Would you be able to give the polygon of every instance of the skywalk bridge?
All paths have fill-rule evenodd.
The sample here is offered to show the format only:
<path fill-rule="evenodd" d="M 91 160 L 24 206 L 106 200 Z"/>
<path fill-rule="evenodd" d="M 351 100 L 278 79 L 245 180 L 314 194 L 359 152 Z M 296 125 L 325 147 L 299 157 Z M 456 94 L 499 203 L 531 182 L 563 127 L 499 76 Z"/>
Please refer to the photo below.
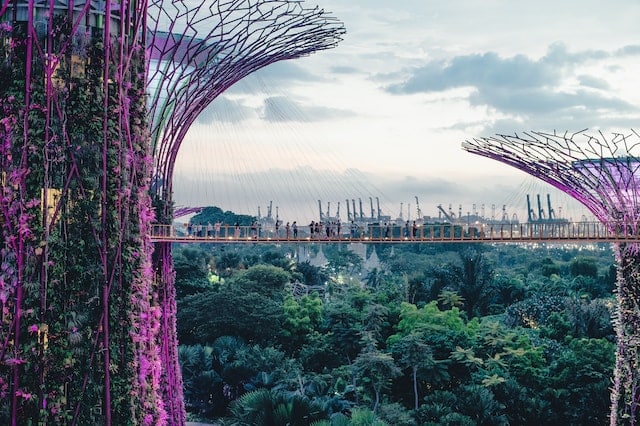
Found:
<path fill-rule="evenodd" d="M 156 224 L 152 226 L 151 241 L 156 242 L 193 243 L 211 243 L 215 244 L 234 243 L 329 243 L 348 242 L 371 243 L 451 243 L 456 242 L 473 243 L 525 243 L 540 242 L 555 243 L 640 242 L 640 225 L 610 227 L 598 222 L 563 222 L 555 223 L 490 224 L 475 226 L 464 226 L 457 224 L 422 224 L 414 228 L 397 225 L 372 225 L 352 231 L 346 225 L 338 232 L 325 232 L 325 228 L 311 234 L 310 226 L 299 226 L 297 236 L 292 231 L 281 228 L 277 231 L 273 228 L 263 229 L 246 226 L 222 225 L 218 231 L 204 226 L 201 231 L 188 234 L 183 227 Z"/>

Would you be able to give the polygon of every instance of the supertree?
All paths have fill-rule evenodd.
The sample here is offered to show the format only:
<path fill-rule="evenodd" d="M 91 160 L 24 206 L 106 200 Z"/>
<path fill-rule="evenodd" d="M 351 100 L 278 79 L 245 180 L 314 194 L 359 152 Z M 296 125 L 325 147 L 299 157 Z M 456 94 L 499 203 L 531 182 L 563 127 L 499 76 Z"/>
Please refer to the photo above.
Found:
<path fill-rule="evenodd" d="M 170 177 L 177 149 L 197 114 L 222 91 L 249 73 L 276 60 L 288 59 L 333 46 L 344 29 L 317 9 L 304 10 L 297 1 L 217 1 L 207 6 L 177 2 L 123 0 L 119 3 L 60 0 L 6 0 L 0 3 L 0 184 L 0 225 L 2 229 L 0 276 L 0 419 L 1 424 L 50 423 L 89 424 L 184 424 L 179 371 L 175 354 L 175 304 L 170 246 L 161 246 L 154 260 L 148 234 L 154 215 L 151 195 L 162 220 L 170 220 Z M 147 90 L 154 93 L 147 104 Z"/>
<path fill-rule="evenodd" d="M 500 161 L 530 174 L 550 184 L 574 198 L 585 206 L 613 233 L 620 233 L 629 236 L 638 235 L 640 216 L 640 135 L 632 130 L 627 133 L 613 133 L 607 137 L 601 132 L 591 134 L 586 130 L 575 133 L 554 134 L 536 132 L 480 138 L 464 141 L 463 147 L 466 151 Z M 621 422 L 635 424 L 638 407 L 640 371 L 638 367 L 640 335 L 640 241 L 633 238 L 613 244 L 617 262 L 616 310 L 613 317 L 617 340 L 617 348 L 611 393 L 610 425 L 615 425 Z"/>
<path fill-rule="evenodd" d="M 154 161 L 152 183 L 152 195 L 158 223 L 170 224 L 174 216 L 172 200 L 172 178 L 176 157 L 190 127 L 205 108 L 232 85 L 256 70 L 278 61 L 297 58 L 318 51 L 335 47 L 344 31 L 343 24 L 317 8 L 304 8 L 301 1 L 277 0 L 237 0 L 215 1 L 205 5 L 198 2 L 169 0 L 149 0 L 147 54 L 149 59 L 147 80 L 151 145 Z M 182 385 L 177 356 L 177 343 L 175 322 L 176 306 L 173 268 L 170 243 L 156 243 L 153 262 L 162 314 L 161 333 L 161 360 L 164 372 L 162 386 L 169 419 L 178 424 L 184 422 L 184 405 L 181 391 Z"/>
<path fill-rule="evenodd" d="M 167 420 L 160 385 L 161 366 L 157 339 L 161 312 L 154 289 L 151 262 L 152 245 L 148 236 L 153 211 L 149 189 L 152 166 L 146 104 L 145 69 L 146 1 L 130 0 L 100 2 L 81 0 L 6 0 L 0 3 L 0 145 L 1 178 L 0 221 L 2 227 L 0 281 L 0 424 L 157 424 Z"/>

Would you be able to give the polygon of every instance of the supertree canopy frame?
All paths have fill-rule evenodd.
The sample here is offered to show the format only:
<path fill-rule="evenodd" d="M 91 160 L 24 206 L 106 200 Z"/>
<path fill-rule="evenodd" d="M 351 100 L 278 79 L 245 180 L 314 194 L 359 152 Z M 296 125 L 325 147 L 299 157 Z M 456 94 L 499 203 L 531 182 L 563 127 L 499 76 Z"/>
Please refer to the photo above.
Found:
<path fill-rule="evenodd" d="M 202 111 L 217 97 L 235 83 L 255 71 L 277 61 L 297 58 L 318 51 L 334 47 L 345 32 L 343 24 L 317 8 L 305 9 L 301 1 L 281 0 L 236 0 L 216 1 L 205 7 L 201 4 L 188 1 L 150 0 L 149 5 L 149 29 L 148 54 L 150 61 L 148 69 L 149 108 L 151 120 L 152 150 L 154 159 L 154 190 L 160 199 L 167 201 L 171 199 L 173 168 L 178 151 L 190 127 Z"/>
<path fill-rule="evenodd" d="M 626 235 L 640 235 L 640 135 L 633 130 L 626 134 L 614 133 L 608 138 L 600 132 L 593 135 L 584 130 L 573 134 L 565 134 L 533 132 L 510 136 L 502 135 L 465 141 L 462 146 L 466 151 L 500 161 L 530 174 L 550 184 L 571 196 L 583 204 L 612 232 L 622 232 Z M 640 242 L 631 240 L 613 244 L 618 265 L 616 294 L 617 306 L 613 316 L 617 339 L 617 349 L 611 397 L 610 425 L 622 423 L 635 424 L 638 412 L 640 373 L 639 365 L 640 321 Z"/>
<path fill-rule="evenodd" d="M 147 54 L 149 61 L 146 78 L 149 95 L 148 105 L 151 145 L 154 161 L 152 183 L 152 195 L 158 223 L 170 224 L 174 217 L 172 201 L 172 180 L 174 164 L 180 147 L 191 125 L 207 106 L 232 85 L 256 70 L 278 61 L 292 59 L 336 46 L 345 30 L 342 23 L 328 16 L 319 8 L 305 9 L 300 1 L 276 0 L 236 0 L 214 1 L 207 5 L 183 0 L 149 0 Z M 184 405 L 181 392 L 182 384 L 177 354 L 177 344 L 175 320 L 176 308 L 173 267 L 170 243 L 157 243 L 153 254 L 153 264 L 162 314 L 161 333 L 161 361 L 164 373 L 161 384 L 168 417 L 172 423 L 180 424 L 184 422 Z"/>
<path fill-rule="evenodd" d="M 162 424 L 166 419 L 160 383 L 161 366 L 158 347 L 159 311 L 154 288 L 151 260 L 152 245 L 147 234 L 154 215 L 149 190 L 152 166 L 147 119 L 145 76 L 146 1 L 128 0 L 100 2 L 81 0 L 5 0 L 0 3 L 0 223 L 2 230 L 0 253 L 0 424 Z"/>

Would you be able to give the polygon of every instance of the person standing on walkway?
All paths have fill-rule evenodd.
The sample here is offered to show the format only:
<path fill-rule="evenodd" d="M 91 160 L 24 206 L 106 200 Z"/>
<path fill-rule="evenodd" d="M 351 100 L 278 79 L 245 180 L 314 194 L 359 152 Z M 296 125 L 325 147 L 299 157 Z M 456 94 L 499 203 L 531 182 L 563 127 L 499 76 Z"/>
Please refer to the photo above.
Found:
<path fill-rule="evenodd" d="M 294 240 L 298 238 L 298 228 L 297 223 L 295 220 L 292 225 L 293 231 Z"/>
<path fill-rule="evenodd" d="M 290 237 L 290 224 L 288 221 L 285 226 L 286 237 L 287 241 Z"/>

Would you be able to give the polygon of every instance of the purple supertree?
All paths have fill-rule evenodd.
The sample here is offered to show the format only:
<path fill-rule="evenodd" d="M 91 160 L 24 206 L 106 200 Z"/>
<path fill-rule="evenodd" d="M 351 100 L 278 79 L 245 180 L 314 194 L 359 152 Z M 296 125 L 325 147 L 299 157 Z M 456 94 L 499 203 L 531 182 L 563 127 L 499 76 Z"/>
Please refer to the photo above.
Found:
<path fill-rule="evenodd" d="M 576 133 L 552 134 L 536 132 L 473 139 L 463 143 L 464 150 L 503 162 L 528 173 L 550 184 L 581 202 L 612 232 L 622 232 L 626 235 L 638 235 L 640 215 L 640 136 L 633 130 L 627 133 L 614 133 L 608 137 L 601 133 L 591 134 L 584 130 Z M 621 422 L 635 424 L 638 412 L 640 370 L 638 370 L 640 334 L 640 246 L 638 241 L 628 240 L 613 244 L 618 265 L 616 294 L 617 307 L 613 317 L 617 340 L 617 348 L 611 397 L 610 425 L 615 425 Z"/>
<path fill-rule="evenodd" d="M 179 149 L 190 127 L 202 111 L 217 97 L 231 86 L 254 71 L 278 61 L 291 59 L 336 46 L 344 32 L 343 24 L 317 8 L 305 9 L 300 1 L 280 0 L 237 0 L 215 1 L 205 4 L 187 1 L 150 0 L 148 11 L 148 25 L 147 54 L 149 62 L 147 70 L 148 103 L 152 151 L 154 159 L 152 193 L 158 222 L 170 224 L 174 217 L 172 198 L 172 180 L 174 165 Z M 162 311 L 161 338 L 164 400 L 170 421 L 179 424 L 184 422 L 184 404 L 182 400 L 182 384 L 177 355 L 177 343 L 175 322 L 176 306 L 173 268 L 170 243 L 157 243 L 154 252 L 154 268 L 159 290 L 159 301 Z"/>
<path fill-rule="evenodd" d="M 128 0 L 100 2 L 83 0 L 5 0 L 0 3 L 0 156 L 1 167 L 0 222 L 2 228 L 0 276 L 0 424 L 160 424 L 167 420 L 160 385 L 160 352 L 157 339 L 161 314 L 153 284 L 151 254 L 153 247 L 148 236 L 153 210 L 149 193 L 152 166 L 146 104 L 145 69 L 146 1 Z"/>

